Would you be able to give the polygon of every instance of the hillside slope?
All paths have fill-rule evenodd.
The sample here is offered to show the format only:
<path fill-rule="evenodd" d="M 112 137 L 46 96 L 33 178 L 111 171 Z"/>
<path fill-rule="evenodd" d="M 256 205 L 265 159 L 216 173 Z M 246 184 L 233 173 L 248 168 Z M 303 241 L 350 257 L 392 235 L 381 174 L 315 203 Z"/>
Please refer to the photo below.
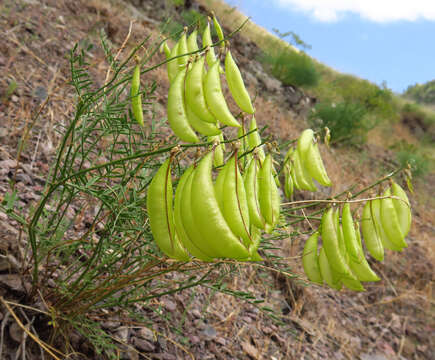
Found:
<path fill-rule="evenodd" d="M 435 244 L 435 208 L 432 193 L 435 177 L 433 173 L 414 183 L 416 192 L 411 198 L 414 215 L 408 248 L 402 253 L 388 253 L 384 263 L 370 262 L 383 279 L 377 284 L 368 284 L 365 293 L 339 292 L 305 282 L 300 257 L 306 235 L 292 235 L 278 241 L 277 246 L 298 278 L 293 279 L 280 276 L 269 270 L 267 264 L 239 266 L 239 276 L 228 281 L 227 289 L 238 291 L 250 291 L 276 311 L 278 323 L 257 308 L 231 296 L 206 287 L 189 289 L 135 306 L 136 318 L 115 308 L 99 313 L 90 313 L 89 318 L 98 322 L 120 348 L 118 359 L 291 359 L 431 359 L 434 347 L 433 284 Z M 10 94 L 2 90 L 0 108 L 0 201 L 8 197 L 11 182 L 16 182 L 18 205 L 28 213 L 43 193 L 50 164 L 59 145 L 57 126 L 67 124 L 72 115 L 76 99 L 69 83 L 69 64 L 64 55 L 78 42 L 93 45 L 89 66 L 96 79 L 102 84 L 109 70 L 97 36 L 103 28 L 115 54 L 127 38 L 125 49 L 131 49 L 146 36 L 159 40 L 161 23 L 185 8 L 174 8 L 171 1 L 70 0 L 5 0 L 0 5 L 0 53 L 1 89 L 9 89 L 13 82 L 18 85 Z M 256 117 L 260 127 L 269 126 L 265 133 L 280 141 L 295 139 L 307 126 L 307 115 L 317 100 L 315 94 L 290 86 L 284 86 L 266 72 L 257 60 L 261 50 L 251 38 L 248 27 L 234 37 L 230 45 L 251 93 L 255 96 Z M 28 245 L 26 233 L 18 230 L 18 223 L 0 211 L 0 297 L 14 302 L 12 306 L 23 322 L 32 321 L 31 329 L 43 340 L 70 354 L 69 359 L 104 359 L 82 335 L 69 329 L 67 344 L 50 336 L 52 328 L 48 320 L 57 316 L 42 296 L 36 302 L 28 303 L 28 275 L 20 270 Z M 397 167 L 388 145 L 397 140 L 419 143 L 414 134 L 403 123 L 373 129 L 368 143 L 356 148 L 321 148 L 334 187 L 313 194 L 297 193 L 296 199 L 322 198 L 339 193 L 356 183 L 355 192 Z M 27 359 L 41 359 L 40 349 L 29 340 L 2 303 L 0 314 L 2 326 L 0 358 L 13 359 L 22 351 Z M 145 75 L 143 81 L 157 85 L 153 107 L 156 120 L 165 119 L 169 84 L 164 66 Z M 203 0 L 198 3 L 189 1 L 197 11 L 206 12 L 212 9 L 219 15 L 227 33 L 237 24 L 226 23 L 225 9 Z M 85 218 L 73 227 L 80 232 L 89 225 Z M 163 54 L 156 54 L 151 63 L 156 64 L 163 60 Z M 25 136 L 27 146 L 19 153 L 19 145 Z M 163 140 L 171 134 L 170 128 L 164 127 Z M 34 309 L 25 309 L 16 304 L 27 305 Z M 175 274 L 167 276 L 176 283 Z M 303 230 L 311 230 L 308 221 Z M 133 21 L 129 38 L 129 21 Z M 148 116 L 147 125 L 155 120 Z"/>

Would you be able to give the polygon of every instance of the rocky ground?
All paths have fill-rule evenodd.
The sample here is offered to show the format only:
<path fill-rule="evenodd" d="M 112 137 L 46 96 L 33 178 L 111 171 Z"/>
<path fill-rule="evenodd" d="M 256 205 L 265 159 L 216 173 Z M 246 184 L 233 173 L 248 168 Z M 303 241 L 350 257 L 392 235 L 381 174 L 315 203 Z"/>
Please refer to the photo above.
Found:
<path fill-rule="evenodd" d="M 409 248 L 402 253 L 388 253 L 384 263 L 372 263 L 373 268 L 380 274 L 382 282 L 368 285 L 365 293 L 339 292 L 278 276 L 266 269 L 247 266 L 241 268 L 239 277 L 232 279 L 231 288 L 251 291 L 257 296 L 265 299 L 270 306 L 280 310 L 283 324 L 279 325 L 256 308 L 227 295 L 217 294 L 206 288 L 197 288 L 159 299 L 154 304 L 160 313 L 138 305 L 137 309 L 147 320 L 146 324 L 132 321 L 126 314 L 115 312 L 100 315 L 102 328 L 122 343 L 119 357 L 126 359 L 354 359 L 374 360 L 391 359 L 433 359 L 435 328 L 433 312 L 434 209 L 430 194 L 435 180 L 433 174 L 416 183 L 416 195 L 411 198 L 414 214 L 413 226 L 409 238 Z M 158 39 L 160 22 L 168 15 L 168 2 L 161 1 L 45 0 L 1 0 L 0 8 L 0 199 L 7 202 L 11 186 L 15 186 L 18 196 L 17 206 L 26 211 L 40 199 L 59 138 L 55 130 L 71 117 L 75 100 L 69 81 L 69 66 L 66 55 L 78 41 L 95 43 L 90 66 L 95 77 L 103 83 L 108 69 L 98 42 L 98 34 L 103 28 L 114 47 L 120 47 L 129 32 L 130 21 L 134 21 L 127 47 L 131 47 L 148 35 Z M 46 359 L 51 357 L 35 343 L 34 334 L 55 347 L 62 348 L 47 324 L 49 317 L 24 306 L 47 311 L 42 301 L 29 298 L 29 277 L 21 270 L 28 265 L 22 263 L 29 251 L 26 234 L 16 221 L 0 211 L 0 359 Z M 258 61 L 259 48 L 238 34 L 232 42 L 232 52 L 237 59 L 252 94 L 256 94 L 257 120 L 260 126 L 269 125 L 268 133 L 278 134 L 281 139 L 295 138 L 306 125 L 305 117 L 316 100 L 299 89 L 281 86 L 280 82 L 267 75 Z M 372 182 L 388 168 L 391 154 L 373 140 L 361 150 L 337 148 L 323 151 L 327 168 L 334 183 L 332 193 L 338 193 L 354 183 L 362 187 Z M 68 334 L 70 359 L 95 359 L 103 357 L 94 353 L 88 341 L 79 334 L 72 331 Z M 280 245 L 293 270 L 303 278 L 300 257 L 304 237 L 283 240 Z M 157 81 L 157 116 L 164 117 L 168 86 L 165 69 L 159 68 L 147 75 L 146 81 Z M 406 128 L 397 123 L 392 131 L 413 138 Z M 13 81 L 18 85 L 10 95 L 6 91 Z M 325 191 L 314 195 L 321 198 L 330 194 Z M 206 10 L 194 3 L 199 12 Z M 374 133 L 372 139 L 378 139 L 380 134 Z"/>

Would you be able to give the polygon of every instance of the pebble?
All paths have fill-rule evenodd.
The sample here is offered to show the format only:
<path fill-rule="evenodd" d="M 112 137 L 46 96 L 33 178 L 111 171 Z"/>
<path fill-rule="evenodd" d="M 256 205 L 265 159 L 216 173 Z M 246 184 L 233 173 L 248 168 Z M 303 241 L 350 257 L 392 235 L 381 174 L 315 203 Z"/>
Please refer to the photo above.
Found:
<path fill-rule="evenodd" d="M 137 332 L 138 337 L 153 342 L 155 341 L 155 336 L 153 332 L 153 331 L 148 328 L 144 327 L 145 328 L 140 328 Z"/>
<path fill-rule="evenodd" d="M 144 339 L 136 338 L 138 337 L 133 337 L 132 340 L 132 342 L 139 350 L 147 352 L 153 352 L 155 349 L 155 345 L 148 341 Z"/>

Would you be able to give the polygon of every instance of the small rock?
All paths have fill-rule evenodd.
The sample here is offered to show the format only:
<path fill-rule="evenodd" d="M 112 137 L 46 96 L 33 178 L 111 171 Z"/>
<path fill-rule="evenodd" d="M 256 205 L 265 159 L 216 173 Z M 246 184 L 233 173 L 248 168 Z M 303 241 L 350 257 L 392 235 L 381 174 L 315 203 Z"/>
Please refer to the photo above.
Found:
<path fill-rule="evenodd" d="M 0 284 L 4 284 L 5 285 L 12 290 L 20 292 L 25 292 L 21 280 L 20 276 L 16 274 L 3 274 L 1 275 L 0 276 Z"/>
<path fill-rule="evenodd" d="M 5 258 L 0 258 L 0 271 L 4 271 L 9 269 L 10 267 L 9 261 Z"/>
<path fill-rule="evenodd" d="M 101 326 L 105 329 L 113 329 L 117 328 L 122 324 L 118 321 L 109 320 L 107 321 L 103 321 L 101 324 Z"/>
<path fill-rule="evenodd" d="M 17 97 L 19 96 L 13 95 L 11 97 L 12 102 L 16 103 L 17 101 L 18 103 L 19 98 Z"/>
<path fill-rule="evenodd" d="M 244 316 L 241 318 L 244 322 L 249 323 L 253 322 L 252 321 L 252 318 L 248 316 Z"/>
<path fill-rule="evenodd" d="M 192 335 L 188 337 L 190 338 L 189 339 L 192 344 L 199 344 L 200 342 L 200 338 L 198 336 Z"/>
<path fill-rule="evenodd" d="M 129 329 L 126 327 L 122 327 L 117 330 L 115 334 L 116 334 L 115 336 L 123 342 L 127 342 L 128 338 Z"/>
<path fill-rule="evenodd" d="M 40 100 L 41 101 L 45 100 L 47 97 L 47 91 L 45 87 L 41 86 L 37 86 L 34 91 L 34 96 Z"/>
<path fill-rule="evenodd" d="M 360 355 L 361 360 L 388 360 L 384 355 L 380 354 L 369 354 L 365 353 L 365 354 Z"/>
<path fill-rule="evenodd" d="M 173 301 L 166 299 L 165 299 L 162 301 L 165 308 L 169 311 L 173 312 L 177 309 L 177 305 Z"/>
<path fill-rule="evenodd" d="M 217 337 L 214 341 L 219 344 L 223 346 L 226 346 L 226 339 L 225 339 L 221 337 Z"/>
<path fill-rule="evenodd" d="M 17 166 L 17 161 L 12 159 L 10 159 L 6 160 L 0 161 L 0 169 L 8 169 L 8 171 L 12 168 L 16 168 Z"/>
<path fill-rule="evenodd" d="M 33 181 L 30 176 L 24 173 L 19 173 L 16 175 L 16 179 L 18 182 L 22 182 L 29 185 L 33 185 Z"/>
<path fill-rule="evenodd" d="M 210 325 L 206 325 L 203 330 L 202 332 L 205 336 L 209 338 L 209 340 L 214 339 L 216 337 L 217 333 L 215 329 Z"/>
<path fill-rule="evenodd" d="M 21 327 L 15 322 L 14 322 L 10 325 L 9 330 L 9 334 L 13 340 L 19 343 L 22 341 L 23 331 Z"/>
<path fill-rule="evenodd" d="M 269 327 L 265 327 L 261 330 L 266 334 L 267 334 L 267 335 L 272 333 L 274 331 Z"/>
<path fill-rule="evenodd" d="M 137 332 L 138 337 L 153 342 L 155 341 L 155 336 L 153 332 L 153 331 L 148 328 L 144 327 L 145 328 L 140 328 Z"/>
<path fill-rule="evenodd" d="M 241 344 L 244 352 L 252 358 L 254 359 L 258 359 L 260 354 L 259 353 L 258 351 L 253 345 L 246 341 L 245 341 Z"/>
<path fill-rule="evenodd" d="M 147 340 L 134 337 L 132 338 L 132 342 L 139 350 L 147 352 L 153 352 L 155 349 L 155 345 L 148 341 Z"/>
<path fill-rule="evenodd" d="M 193 314 L 191 315 L 197 318 L 201 318 L 202 317 L 200 311 L 196 309 L 194 309 L 189 313 Z"/>

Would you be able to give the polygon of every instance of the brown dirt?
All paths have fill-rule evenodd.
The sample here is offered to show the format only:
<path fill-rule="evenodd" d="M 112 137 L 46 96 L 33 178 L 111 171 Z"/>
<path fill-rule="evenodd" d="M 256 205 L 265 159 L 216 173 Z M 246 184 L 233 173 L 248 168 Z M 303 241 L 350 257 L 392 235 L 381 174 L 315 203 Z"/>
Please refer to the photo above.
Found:
<path fill-rule="evenodd" d="M 172 323 L 179 331 L 170 330 L 160 316 L 138 307 L 152 323 L 152 333 L 143 324 L 131 325 L 131 320 L 124 314 L 105 314 L 102 322 L 108 332 L 119 337 L 125 329 L 131 350 L 122 358 L 182 359 L 325 359 L 433 359 L 435 328 L 433 308 L 433 269 L 435 250 L 435 212 L 432 194 L 435 179 L 433 174 L 415 183 L 416 193 L 411 199 L 413 210 L 413 226 L 408 239 L 409 247 L 402 253 L 388 252 L 384 263 L 369 262 L 382 279 L 379 283 L 367 285 L 365 293 L 339 292 L 278 276 L 264 268 L 253 265 L 240 265 L 240 275 L 229 284 L 231 289 L 252 291 L 256 297 L 265 299 L 268 305 L 282 310 L 283 325 L 277 325 L 257 309 L 228 295 L 213 294 L 210 289 L 199 288 L 155 301 L 155 307 L 162 305 L 163 311 L 173 315 Z M 91 64 L 95 77 L 103 82 L 106 76 L 107 66 L 96 35 L 103 28 L 116 49 L 125 40 L 132 17 L 131 10 L 122 1 L 84 0 L 3 0 L 0 4 L 0 90 L 0 200 L 7 196 L 11 180 L 15 180 L 19 196 L 18 205 L 27 211 L 40 198 L 59 139 L 56 130 L 73 114 L 74 94 L 69 84 L 68 62 L 65 56 L 75 43 L 86 40 L 95 44 Z M 322 154 L 334 184 L 331 193 L 337 193 L 354 184 L 360 189 L 391 170 L 391 155 L 382 142 L 384 138 L 378 133 L 360 150 L 322 148 Z M 18 277 L 20 250 L 27 248 L 26 239 L 17 222 L 0 213 L 0 297 L 25 304 L 28 279 Z M 307 124 L 298 112 L 265 93 L 260 95 L 255 102 L 259 126 L 269 125 L 268 134 L 277 134 L 282 139 L 295 138 Z M 27 359 L 42 359 L 39 350 L 15 322 L 3 303 L 0 309 L 0 316 L 3 359 L 11 359 L 27 345 Z M 135 18 L 127 48 L 131 48 L 146 35 L 159 36 L 154 19 L 162 15 L 148 11 L 145 18 Z M 293 271 L 303 277 L 300 256 L 305 236 L 289 238 L 279 244 Z M 164 117 L 168 86 L 165 69 L 159 68 L 143 80 L 157 82 L 157 116 Z M 71 343 L 79 353 L 75 358 L 97 359 L 88 343 L 76 333 L 70 333 Z M 49 343 L 47 318 L 32 315 L 35 323 L 31 330 Z M 405 127 L 394 125 L 389 136 L 412 142 L 417 142 Z M 22 306 L 11 306 L 23 323 L 29 322 Z M 26 144 L 20 156 L 20 167 L 16 163 L 19 142 L 28 134 Z M 18 84 L 16 91 L 7 98 L 5 90 L 13 80 Z M 239 51 L 238 56 L 244 64 L 254 60 L 242 57 L 243 51 Z M 32 121 L 43 105 L 39 119 Z M 43 304 L 32 304 L 44 310 Z M 323 198 L 330 193 L 318 193 Z"/>

